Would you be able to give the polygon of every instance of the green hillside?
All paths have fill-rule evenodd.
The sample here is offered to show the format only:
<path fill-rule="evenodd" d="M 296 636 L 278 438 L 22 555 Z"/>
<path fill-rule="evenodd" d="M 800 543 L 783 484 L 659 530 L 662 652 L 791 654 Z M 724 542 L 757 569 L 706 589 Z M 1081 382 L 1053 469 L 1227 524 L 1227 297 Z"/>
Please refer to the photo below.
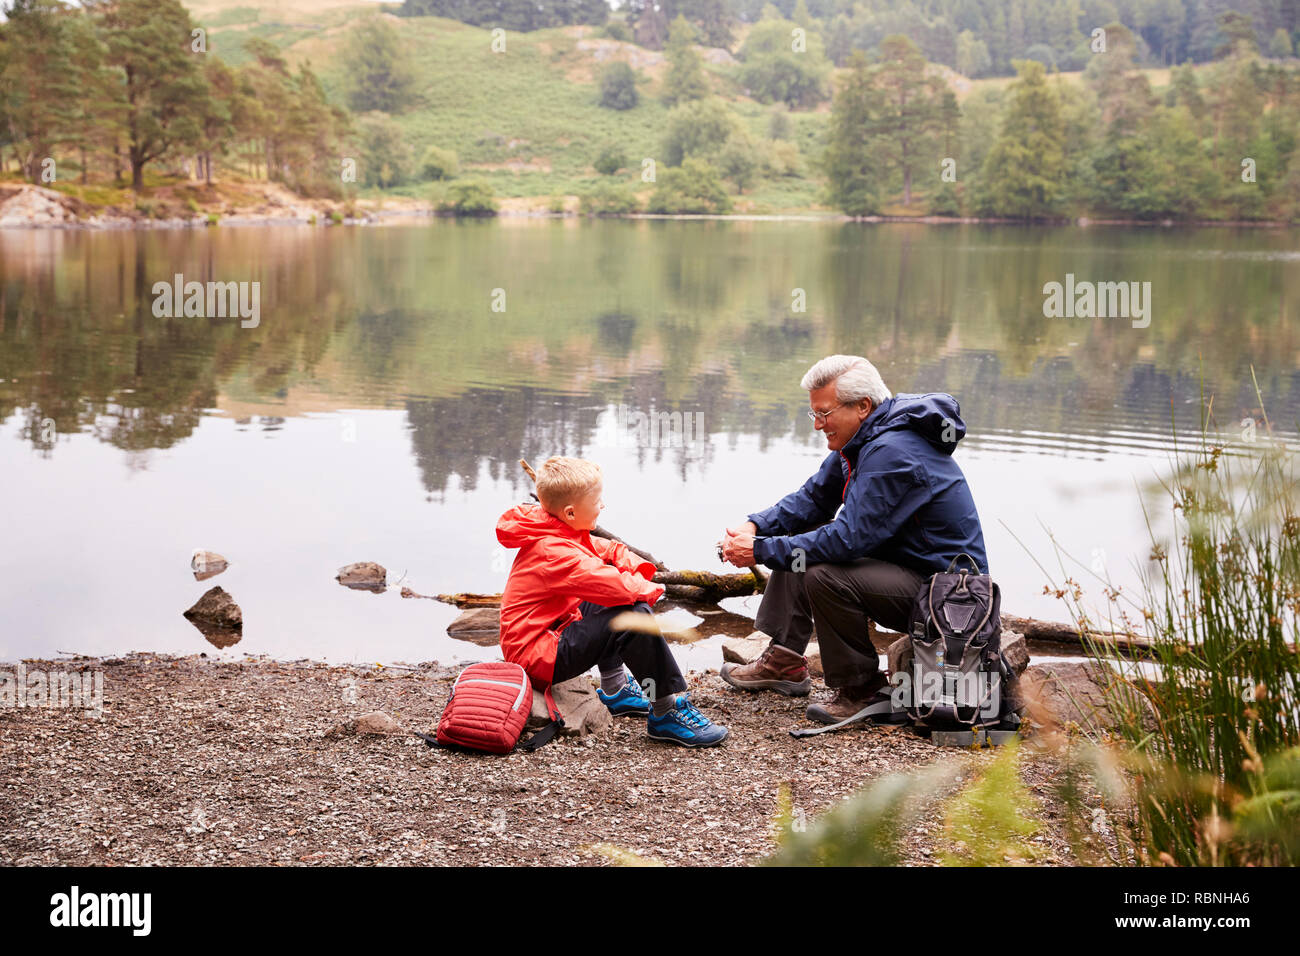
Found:
<path fill-rule="evenodd" d="M 653 187 L 640 181 L 641 160 L 659 157 L 667 110 L 658 97 L 665 64 L 662 53 L 606 38 L 598 28 L 579 26 L 506 34 L 504 53 L 493 52 L 491 31 L 439 18 L 400 18 L 386 14 L 412 52 L 417 75 L 418 106 L 394 116 L 418 158 L 429 145 L 455 150 L 463 175 L 486 181 L 500 198 L 534 200 L 506 205 L 546 208 L 552 195 L 576 197 L 601 181 L 621 182 L 646 197 Z M 339 52 L 344 32 L 359 18 L 374 12 L 375 5 L 303 4 L 277 8 L 275 13 L 235 4 L 192 4 L 194 19 L 208 29 L 212 50 L 236 66 L 249 60 L 242 43 L 249 36 L 263 37 L 279 46 L 290 63 L 310 62 L 332 98 L 339 98 L 342 82 Z M 829 113 L 822 110 L 790 113 L 794 140 L 803 156 L 806 176 L 761 182 L 750 192 L 734 197 L 737 211 L 785 213 L 814 207 L 820 181 L 808 175 L 807 158 L 819 152 Z M 727 101 L 755 139 L 765 139 L 771 108 L 744 95 L 733 77 L 735 66 L 707 62 L 705 72 L 715 93 Z M 599 69 L 616 59 L 631 63 L 639 74 L 640 105 L 624 112 L 599 106 Z M 603 146 L 612 143 L 622 146 L 632 166 L 613 177 L 599 176 L 591 164 Z M 395 187 L 391 193 L 424 199 L 437 191 L 426 182 Z"/>

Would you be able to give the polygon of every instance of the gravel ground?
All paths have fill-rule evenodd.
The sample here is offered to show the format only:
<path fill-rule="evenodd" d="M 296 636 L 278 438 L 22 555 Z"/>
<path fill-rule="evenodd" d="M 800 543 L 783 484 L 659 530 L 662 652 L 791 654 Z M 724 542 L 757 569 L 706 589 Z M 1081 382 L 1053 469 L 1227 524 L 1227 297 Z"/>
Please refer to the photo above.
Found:
<path fill-rule="evenodd" d="M 800 741 L 786 731 L 804 721 L 805 700 L 733 691 L 713 672 L 689 675 L 693 703 L 732 730 L 723 747 L 694 751 L 646 739 L 643 720 L 619 718 L 610 732 L 591 738 L 562 738 L 536 753 L 494 757 L 430 749 L 417 737 L 338 734 L 339 725 L 370 711 L 386 711 L 407 727 L 429 732 L 447 699 L 453 672 L 432 663 L 409 669 L 346 667 L 252 658 L 239 662 L 140 654 L 119 658 L 25 662 L 28 668 L 104 670 L 103 717 L 66 709 L 0 709 L 0 865 L 231 865 L 608 864 L 593 844 L 606 843 L 672 864 L 752 864 L 773 850 L 771 827 L 780 783 L 788 782 L 797 814 L 809 820 L 875 777 L 944 758 L 953 761 L 953 783 L 992 759 L 991 752 L 937 748 L 906 730 L 863 728 Z M 1054 759 L 1027 746 L 1021 775 L 1039 805 L 1041 863 L 1075 863 L 1061 832 L 1062 809 L 1051 793 Z M 937 821 L 919 830 L 905 862 L 926 866 L 944 849 Z"/>

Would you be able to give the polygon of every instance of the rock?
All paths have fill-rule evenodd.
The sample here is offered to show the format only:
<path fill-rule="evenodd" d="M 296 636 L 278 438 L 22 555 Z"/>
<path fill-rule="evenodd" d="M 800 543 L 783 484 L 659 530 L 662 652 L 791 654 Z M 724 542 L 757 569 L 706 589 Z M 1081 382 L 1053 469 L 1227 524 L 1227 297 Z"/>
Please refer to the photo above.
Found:
<path fill-rule="evenodd" d="M 31 185 L 25 185 L 0 202 L 0 227 L 57 225 L 75 222 L 77 217 L 68 207 L 69 199 L 55 190 Z"/>
<path fill-rule="evenodd" d="M 806 660 L 810 677 L 824 679 L 824 672 L 820 655 L 820 650 L 818 644 L 814 641 L 809 644 L 805 650 L 804 656 Z"/>
<path fill-rule="evenodd" d="M 758 658 L 772 640 L 769 636 L 760 631 L 755 631 L 747 637 L 736 637 L 725 640 L 722 645 L 722 654 L 724 662 L 739 664 L 747 664 Z"/>
<path fill-rule="evenodd" d="M 377 711 L 363 715 L 355 721 L 355 732 L 361 734 L 404 734 L 408 732 L 392 717 L 385 712 Z"/>
<path fill-rule="evenodd" d="M 910 636 L 903 636 L 892 642 L 886 651 L 888 673 L 892 675 L 904 672 L 909 666 L 911 658 Z"/>
<path fill-rule="evenodd" d="M 1106 690 L 1119 680 L 1119 675 L 1110 667 L 1094 661 L 1069 661 L 1034 665 L 1026 669 L 1020 681 L 1021 693 L 1029 706 L 1031 715 L 1041 723 L 1054 724 L 1067 728 L 1072 724 L 1085 731 L 1114 728 L 1117 721 L 1106 700 Z M 1154 726 L 1154 712 L 1147 698 L 1140 698 L 1144 705 L 1149 723 Z"/>
<path fill-rule="evenodd" d="M 1014 674 L 1018 676 L 1023 674 L 1029 663 L 1030 657 L 1025 637 L 1018 632 L 1003 630 L 1001 634 L 1001 644 L 1003 655 Z"/>
<path fill-rule="evenodd" d="M 230 595 L 219 586 L 215 586 L 208 591 L 189 609 L 183 613 L 186 618 L 196 623 L 200 623 L 235 631 L 242 631 L 242 613 L 240 608 L 233 600 Z"/>
<path fill-rule="evenodd" d="M 357 562 L 339 569 L 336 575 L 336 580 L 342 585 L 350 588 L 378 592 L 384 591 L 386 584 L 386 570 L 383 566 L 373 562 Z"/>
<path fill-rule="evenodd" d="M 456 639 L 465 640 L 480 646 L 489 647 L 498 645 L 500 641 L 500 608 L 490 607 L 479 607 L 465 610 L 447 627 L 447 633 Z"/>
<path fill-rule="evenodd" d="M 218 553 L 202 550 L 194 550 L 191 560 L 191 568 L 196 580 L 201 581 L 211 578 L 223 572 L 228 566 L 228 561 Z"/>
<path fill-rule="evenodd" d="M 585 736 L 602 733 L 612 727 L 613 717 L 597 696 L 594 686 L 586 675 L 581 675 L 551 687 L 552 697 L 564 720 L 563 734 Z M 543 694 L 534 688 L 531 713 L 526 725 L 526 730 L 535 730 L 545 726 L 550 720 Z"/>
<path fill-rule="evenodd" d="M 360 734 L 387 735 L 403 735 L 409 732 L 392 717 L 383 711 L 375 711 L 333 726 L 324 733 L 324 737 L 333 739 Z"/>
<path fill-rule="evenodd" d="M 499 635 L 500 621 L 500 609 L 496 607 L 478 607 L 464 610 L 447 628 L 447 633 L 451 635 L 457 635 L 469 632 L 484 632 L 489 631 Z"/>

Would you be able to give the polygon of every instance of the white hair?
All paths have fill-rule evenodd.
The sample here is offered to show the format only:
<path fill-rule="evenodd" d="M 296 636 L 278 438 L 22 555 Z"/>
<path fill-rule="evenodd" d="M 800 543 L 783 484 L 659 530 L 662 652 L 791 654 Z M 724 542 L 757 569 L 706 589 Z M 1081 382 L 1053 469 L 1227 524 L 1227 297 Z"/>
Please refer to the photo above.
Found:
<path fill-rule="evenodd" d="M 843 403 L 855 402 L 865 398 L 870 399 L 874 409 L 891 397 L 891 392 L 886 386 L 875 366 L 864 357 L 838 354 L 821 359 L 810 368 L 801 381 L 801 388 L 812 391 L 834 382 L 836 398 Z"/>

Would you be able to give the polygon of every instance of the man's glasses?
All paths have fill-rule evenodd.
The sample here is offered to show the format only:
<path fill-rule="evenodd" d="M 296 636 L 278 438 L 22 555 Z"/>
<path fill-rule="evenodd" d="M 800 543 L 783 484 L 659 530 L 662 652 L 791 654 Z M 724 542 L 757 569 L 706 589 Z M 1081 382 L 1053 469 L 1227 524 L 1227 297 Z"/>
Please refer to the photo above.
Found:
<path fill-rule="evenodd" d="M 824 424 L 827 418 L 831 413 L 839 408 L 852 403 L 846 402 L 842 402 L 830 409 L 824 412 L 816 412 L 811 410 L 806 413 L 809 418 L 815 425 L 820 422 Z"/>

